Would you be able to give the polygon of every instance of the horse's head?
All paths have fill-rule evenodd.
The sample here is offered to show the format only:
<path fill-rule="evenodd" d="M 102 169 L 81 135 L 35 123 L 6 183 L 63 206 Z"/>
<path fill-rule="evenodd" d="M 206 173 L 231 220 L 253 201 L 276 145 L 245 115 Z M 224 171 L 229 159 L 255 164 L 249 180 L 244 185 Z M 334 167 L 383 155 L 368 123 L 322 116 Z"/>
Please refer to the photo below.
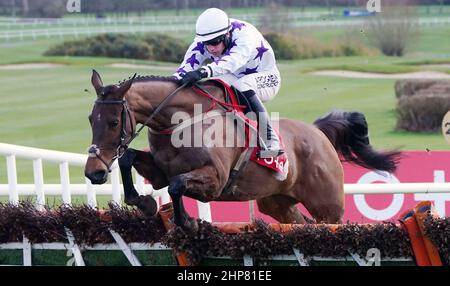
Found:
<path fill-rule="evenodd" d="M 85 166 L 85 176 L 94 184 L 102 184 L 106 182 L 108 173 L 111 171 L 111 166 L 114 162 L 114 160 L 120 157 L 126 149 L 131 138 L 133 137 L 136 123 L 133 112 L 128 106 L 125 97 L 125 95 L 133 83 L 134 77 L 118 85 L 109 85 L 104 87 L 100 76 L 94 69 L 91 80 L 95 89 L 97 96 L 94 106 L 89 118 L 93 136 L 91 145 L 88 152 L 89 156 Z"/>

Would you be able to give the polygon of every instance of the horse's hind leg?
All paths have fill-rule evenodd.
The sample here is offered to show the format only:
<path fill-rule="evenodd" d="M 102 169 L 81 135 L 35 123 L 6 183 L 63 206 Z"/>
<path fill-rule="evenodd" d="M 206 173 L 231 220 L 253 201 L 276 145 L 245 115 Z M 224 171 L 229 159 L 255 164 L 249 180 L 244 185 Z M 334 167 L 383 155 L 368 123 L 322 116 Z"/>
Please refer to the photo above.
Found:
<path fill-rule="evenodd" d="M 296 206 L 298 202 L 294 199 L 290 197 L 281 195 L 272 195 L 274 196 L 265 197 L 257 200 L 257 204 L 259 209 L 262 213 L 270 216 L 276 220 L 281 223 L 294 223 L 305 224 L 306 222 L 304 217 L 301 213 Z"/>
<path fill-rule="evenodd" d="M 311 214 L 319 223 L 338 224 L 342 223 L 342 219 L 344 211 L 344 207 L 343 204 L 336 203 L 320 204 L 317 205 L 313 203 L 312 205 L 305 203 L 305 206 Z"/>
<path fill-rule="evenodd" d="M 144 177 L 152 181 L 153 186 L 156 188 L 160 188 L 164 186 L 165 181 L 165 177 L 160 175 L 163 173 L 154 165 L 153 156 L 149 153 L 129 148 L 119 160 L 119 164 L 124 188 L 125 198 L 125 203 L 129 205 L 135 205 L 148 216 L 152 216 L 156 214 L 157 208 L 157 204 L 151 195 L 142 196 L 139 195 L 134 187 L 131 170 L 132 166 Z"/>
<path fill-rule="evenodd" d="M 303 202 L 302 202 L 311 215 L 315 218 L 318 223 L 322 223 L 337 224 L 342 223 L 342 219 L 344 212 L 344 207 L 343 186 L 334 186 L 330 185 L 325 188 L 327 189 L 322 190 L 317 186 L 314 190 L 318 193 L 325 194 L 322 197 L 306 196 Z"/>
<path fill-rule="evenodd" d="M 344 212 L 344 208 L 345 202 L 343 184 L 343 177 L 342 173 L 338 173 L 326 172 L 327 173 L 322 173 L 321 180 L 314 184 L 310 184 L 301 202 L 318 223 L 322 223 L 337 224 L 342 223 L 342 219 Z"/>

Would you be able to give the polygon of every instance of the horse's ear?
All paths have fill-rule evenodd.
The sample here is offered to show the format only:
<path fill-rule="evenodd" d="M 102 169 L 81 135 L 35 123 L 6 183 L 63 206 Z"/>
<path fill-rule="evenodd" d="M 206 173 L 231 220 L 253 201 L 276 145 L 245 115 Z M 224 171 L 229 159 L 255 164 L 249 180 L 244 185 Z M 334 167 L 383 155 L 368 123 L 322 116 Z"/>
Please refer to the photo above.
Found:
<path fill-rule="evenodd" d="M 97 95 L 99 95 L 103 89 L 103 83 L 99 74 L 96 70 L 93 70 L 92 76 L 91 78 L 91 82 L 94 87 L 96 91 Z"/>
<path fill-rule="evenodd" d="M 124 96 L 129 89 L 132 85 L 134 80 L 135 79 L 137 74 L 135 72 L 134 76 L 121 84 L 119 89 L 117 93 L 121 95 L 119 96 Z"/>

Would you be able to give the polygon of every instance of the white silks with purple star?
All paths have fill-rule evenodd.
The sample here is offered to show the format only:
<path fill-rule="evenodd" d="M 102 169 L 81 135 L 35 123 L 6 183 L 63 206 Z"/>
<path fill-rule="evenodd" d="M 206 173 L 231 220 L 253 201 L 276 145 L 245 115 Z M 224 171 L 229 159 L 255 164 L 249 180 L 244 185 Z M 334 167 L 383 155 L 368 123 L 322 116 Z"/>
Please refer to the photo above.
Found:
<path fill-rule="evenodd" d="M 258 90 L 261 86 L 255 79 L 257 74 L 261 73 L 273 75 L 269 77 L 264 77 L 266 82 L 268 78 L 273 81 L 270 84 L 275 93 L 279 90 L 280 79 L 273 49 L 263 36 L 254 26 L 247 22 L 230 18 L 231 28 L 231 37 L 229 46 L 220 57 L 214 57 L 201 42 L 193 42 L 188 49 L 183 61 L 177 71 L 174 75 L 180 78 L 182 74 L 199 68 L 209 58 L 212 62 L 205 66 L 209 77 L 220 77 L 224 75 L 233 75 L 233 82 L 229 82 L 228 77 L 222 78 L 231 85 L 238 79 L 251 75 L 251 78 L 246 85 L 251 87 L 245 89 L 253 89 L 258 95 Z"/>

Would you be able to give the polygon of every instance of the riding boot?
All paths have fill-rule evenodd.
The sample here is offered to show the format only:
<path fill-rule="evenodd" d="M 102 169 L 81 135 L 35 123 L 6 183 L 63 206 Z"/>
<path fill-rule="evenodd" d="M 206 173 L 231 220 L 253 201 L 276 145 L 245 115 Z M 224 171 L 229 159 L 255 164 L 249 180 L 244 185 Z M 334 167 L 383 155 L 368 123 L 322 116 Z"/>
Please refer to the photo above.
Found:
<path fill-rule="evenodd" d="M 248 100 L 251 110 L 255 112 L 257 116 L 258 126 L 262 126 L 266 125 L 266 136 L 259 136 L 263 144 L 260 144 L 261 150 L 259 154 L 259 158 L 269 158 L 276 157 L 284 153 L 278 135 L 271 126 L 269 117 L 267 112 L 263 104 L 253 90 L 248 90 L 243 93 Z"/>

